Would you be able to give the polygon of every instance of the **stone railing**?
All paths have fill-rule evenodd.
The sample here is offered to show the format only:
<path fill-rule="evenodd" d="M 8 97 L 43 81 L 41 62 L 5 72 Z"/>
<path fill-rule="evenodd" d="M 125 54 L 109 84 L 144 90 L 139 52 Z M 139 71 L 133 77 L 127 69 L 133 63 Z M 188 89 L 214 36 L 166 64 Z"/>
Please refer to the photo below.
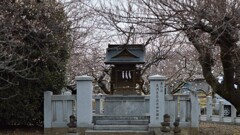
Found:
<path fill-rule="evenodd" d="M 95 99 L 94 106 L 94 115 L 109 115 L 130 116 L 150 116 L 150 96 L 125 96 L 127 97 L 119 96 L 112 96 L 110 97 L 114 99 L 112 100 L 108 100 L 108 96 L 106 95 L 97 95 L 93 96 L 94 101 Z M 190 95 L 165 95 L 164 107 L 165 109 L 164 114 L 168 114 L 171 118 L 170 119 L 171 126 L 173 124 L 178 117 L 179 119 L 180 125 L 184 127 L 188 127 L 193 126 L 197 127 L 198 126 L 199 116 L 200 115 L 198 111 L 199 109 L 197 98 L 197 96 L 193 93 Z M 138 100 L 130 100 L 132 99 L 136 99 L 139 98 Z M 194 119 L 196 119 L 195 122 L 197 123 L 194 123 Z M 163 106 L 161 104 L 161 110 Z M 192 99 L 192 104 L 191 102 Z"/>
<path fill-rule="evenodd" d="M 149 129 L 154 128 L 160 128 L 163 121 L 163 116 L 167 113 L 170 117 L 170 125 L 171 127 L 178 117 L 179 119 L 179 123 L 181 127 L 189 127 L 198 129 L 199 123 L 199 105 L 198 100 L 197 93 L 191 91 L 189 95 L 166 95 L 165 88 L 165 76 L 156 75 L 149 78 L 150 84 L 150 96 L 103 96 L 99 95 L 97 96 L 93 96 L 93 86 L 92 84 L 93 78 L 88 76 L 80 76 L 76 77 L 77 89 L 77 95 L 52 95 L 52 92 L 48 91 L 44 93 L 44 128 L 47 129 L 62 127 L 66 127 L 69 122 L 69 116 L 76 115 L 76 127 L 79 129 L 92 129 L 94 125 L 93 124 L 93 115 L 112 115 L 135 116 L 147 116 L 149 119 Z M 94 108 L 95 110 L 93 114 Z"/>
<path fill-rule="evenodd" d="M 133 95 L 129 96 L 113 95 L 107 96 L 109 95 L 96 95 L 92 97 L 95 101 L 95 106 L 93 106 L 95 115 L 105 115 L 112 116 L 110 115 L 129 116 L 149 116 L 149 96 L 145 96 Z"/>
<path fill-rule="evenodd" d="M 48 91 L 44 92 L 44 126 L 45 128 L 60 127 L 66 127 L 66 126 L 69 121 L 69 116 L 73 114 L 74 114 L 74 105 L 76 100 L 76 96 L 74 95 L 52 95 L 52 92 Z"/>
<path fill-rule="evenodd" d="M 224 103 L 223 99 L 222 101 L 221 99 L 218 104 L 213 103 L 212 98 L 212 96 L 207 96 L 206 108 L 203 108 L 199 111 L 201 112 L 200 119 L 201 121 L 216 122 L 236 123 L 240 123 L 240 117 L 237 117 L 236 112 L 236 110 L 234 106 L 233 105 Z"/>

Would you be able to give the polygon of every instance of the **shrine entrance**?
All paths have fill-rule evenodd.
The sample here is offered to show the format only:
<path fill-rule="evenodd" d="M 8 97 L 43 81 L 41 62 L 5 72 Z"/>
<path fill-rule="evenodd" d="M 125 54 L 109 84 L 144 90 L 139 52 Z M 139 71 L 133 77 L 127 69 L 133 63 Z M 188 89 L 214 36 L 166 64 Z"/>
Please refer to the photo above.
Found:
<path fill-rule="evenodd" d="M 110 86 L 111 94 L 118 95 L 135 95 L 140 94 L 142 90 L 141 86 L 143 82 L 141 79 L 141 70 L 140 65 L 145 63 L 145 50 L 144 45 L 140 44 L 122 45 L 113 45 L 109 44 L 107 49 L 106 56 L 105 64 L 111 65 L 111 73 L 110 78 L 111 76 Z"/>

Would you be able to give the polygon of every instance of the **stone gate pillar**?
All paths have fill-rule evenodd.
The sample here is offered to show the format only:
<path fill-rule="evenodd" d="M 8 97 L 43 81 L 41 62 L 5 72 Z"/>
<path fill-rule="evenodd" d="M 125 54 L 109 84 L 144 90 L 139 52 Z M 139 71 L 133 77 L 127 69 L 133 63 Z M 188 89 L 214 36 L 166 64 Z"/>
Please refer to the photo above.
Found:
<path fill-rule="evenodd" d="M 93 78 L 89 76 L 78 76 L 75 78 L 77 85 L 77 127 L 87 128 L 91 128 L 92 126 L 92 98 L 93 86 L 92 84 Z"/>
<path fill-rule="evenodd" d="M 150 85 L 150 122 L 149 127 L 160 127 L 161 123 L 162 121 L 163 123 L 163 117 L 165 113 L 165 83 L 166 77 L 164 76 L 158 75 L 154 75 L 149 77 Z"/>

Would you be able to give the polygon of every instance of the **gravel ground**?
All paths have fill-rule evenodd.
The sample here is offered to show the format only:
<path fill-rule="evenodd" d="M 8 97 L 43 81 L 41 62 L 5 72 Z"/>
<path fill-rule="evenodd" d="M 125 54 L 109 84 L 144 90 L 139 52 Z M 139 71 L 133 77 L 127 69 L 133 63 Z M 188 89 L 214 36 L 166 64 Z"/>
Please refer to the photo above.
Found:
<path fill-rule="evenodd" d="M 201 122 L 200 125 L 200 132 L 199 130 L 200 135 L 240 135 L 240 125 L 226 124 L 213 123 Z"/>
<path fill-rule="evenodd" d="M 240 125 L 224 124 L 213 123 L 201 122 L 200 125 L 199 135 L 240 135 Z M 0 131 L 0 135 L 43 135 L 43 129 L 41 128 L 31 128 L 27 127 L 29 128 L 25 128 L 7 129 L 1 129 Z"/>
<path fill-rule="evenodd" d="M 35 127 L 13 127 L 15 128 L 0 129 L 0 135 L 43 135 L 43 128 Z"/>

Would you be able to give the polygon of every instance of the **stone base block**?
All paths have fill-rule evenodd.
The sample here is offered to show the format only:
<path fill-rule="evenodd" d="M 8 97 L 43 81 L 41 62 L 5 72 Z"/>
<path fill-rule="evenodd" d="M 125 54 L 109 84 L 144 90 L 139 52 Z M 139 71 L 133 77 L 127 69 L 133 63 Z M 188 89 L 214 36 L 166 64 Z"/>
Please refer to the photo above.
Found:
<path fill-rule="evenodd" d="M 138 95 L 132 96 L 125 96 L 116 95 L 112 96 L 106 96 L 104 104 L 104 115 L 108 115 L 117 116 L 115 115 L 122 116 L 144 116 L 148 113 L 149 107 L 149 98 L 146 97 L 148 96 L 136 96 Z"/>

